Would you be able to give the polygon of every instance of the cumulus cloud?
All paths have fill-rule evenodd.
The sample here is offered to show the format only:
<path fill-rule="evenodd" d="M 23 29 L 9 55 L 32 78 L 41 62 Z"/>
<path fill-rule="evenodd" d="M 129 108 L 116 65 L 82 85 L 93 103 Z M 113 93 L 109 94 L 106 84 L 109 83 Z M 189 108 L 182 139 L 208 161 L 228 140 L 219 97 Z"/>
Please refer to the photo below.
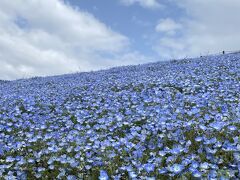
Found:
<path fill-rule="evenodd" d="M 176 33 L 176 31 L 182 28 L 181 24 L 174 21 L 173 19 L 169 18 L 164 18 L 166 19 L 161 19 L 157 25 L 155 29 L 157 32 L 161 32 L 166 33 L 170 35 L 172 35 Z"/>
<path fill-rule="evenodd" d="M 164 6 L 161 4 L 156 0 L 120 0 L 123 4 L 129 6 L 134 4 L 138 4 L 143 7 L 145 8 L 156 9 Z"/>
<path fill-rule="evenodd" d="M 156 46 L 153 47 L 160 56 L 166 58 L 180 58 L 188 56 L 198 56 L 201 54 L 215 53 L 220 52 L 223 50 L 239 50 L 240 34 L 240 23 L 239 19 L 240 15 L 240 1 L 236 0 L 211 0 L 207 1 L 197 0 L 194 1 L 190 0 L 185 0 L 179 1 L 173 0 L 181 8 L 186 12 L 185 16 L 180 19 L 180 22 L 175 23 L 180 24 L 182 28 L 177 30 L 179 31 L 178 35 L 172 36 L 165 35 L 160 37 Z M 165 28 L 159 28 L 163 30 Z"/>
<path fill-rule="evenodd" d="M 38 0 L 20 0 L 16 1 L 2 0 L 0 4 L 0 79 L 13 79 L 33 76 L 52 75 L 72 72 L 94 70 L 109 67 L 116 65 L 124 65 L 133 63 L 133 61 L 124 62 L 124 55 L 130 55 L 130 50 L 129 39 L 125 36 L 112 30 L 89 13 L 78 10 L 70 6 L 59 0 L 50 0 L 46 1 Z M 137 53 L 132 52 L 135 58 L 139 58 Z M 111 56 L 112 60 L 105 58 Z"/>

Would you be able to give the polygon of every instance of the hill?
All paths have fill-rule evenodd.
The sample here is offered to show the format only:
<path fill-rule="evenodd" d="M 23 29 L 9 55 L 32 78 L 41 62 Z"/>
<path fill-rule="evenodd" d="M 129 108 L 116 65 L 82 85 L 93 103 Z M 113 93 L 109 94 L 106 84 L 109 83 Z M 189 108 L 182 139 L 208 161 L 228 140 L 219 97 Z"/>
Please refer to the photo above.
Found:
<path fill-rule="evenodd" d="M 240 175 L 240 92 L 240 53 L 215 56 L 206 56 L 199 58 L 186 59 L 175 61 L 151 63 L 143 65 L 119 67 L 95 72 L 81 73 L 43 78 L 39 77 L 0 83 L 0 176 L 6 178 L 37 179 L 61 178 L 74 179 L 84 178 L 97 179 L 150 179 L 189 178 L 216 178 L 237 179 Z"/>

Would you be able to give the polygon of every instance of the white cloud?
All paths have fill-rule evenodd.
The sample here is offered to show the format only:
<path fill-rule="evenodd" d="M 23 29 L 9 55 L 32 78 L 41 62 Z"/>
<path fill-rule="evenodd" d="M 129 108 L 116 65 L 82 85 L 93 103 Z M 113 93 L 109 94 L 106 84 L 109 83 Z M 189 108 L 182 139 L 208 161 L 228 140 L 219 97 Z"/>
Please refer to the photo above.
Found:
<path fill-rule="evenodd" d="M 182 28 L 181 24 L 178 23 L 173 20 L 174 19 L 168 18 L 164 18 L 166 19 L 161 19 L 157 25 L 155 29 L 158 32 L 162 32 L 166 33 L 170 35 L 175 34 L 176 30 L 178 30 Z"/>
<path fill-rule="evenodd" d="M 186 13 L 186 17 L 182 17 L 181 22 L 175 22 L 182 25 L 182 27 L 178 35 L 172 36 L 168 36 L 160 37 L 156 46 L 152 47 L 157 51 L 161 57 L 166 58 L 180 58 L 188 56 L 198 56 L 201 54 L 215 53 L 220 52 L 223 50 L 239 50 L 240 34 L 240 19 L 239 21 L 240 13 L 240 1 L 236 0 L 207 0 L 209 1 L 197 0 L 194 1 L 190 0 L 184 0 L 180 1 L 174 0 Z"/>
<path fill-rule="evenodd" d="M 0 4 L 0 79 L 13 79 L 33 76 L 52 75 L 80 71 L 94 70 L 108 67 L 116 65 L 131 64 L 134 60 L 126 62 L 123 61 L 124 55 L 129 54 L 130 49 L 129 38 L 114 31 L 98 20 L 92 15 L 86 12 L 80 11 L 70 6 L 59 0 L 50 0 L 46 1 L 38 0 L 20 0 L 16 1 L 2 0 Z M 135 53 L 135 59 L 142 57 Z M 108 56 L 114 57 L 110 60 L 106 60 Z"/>
<path fill-rule="evenodd" d="M 136 3 L 145 8 L 156 9 L 164 6 L 161 4 L 156 0 L 120 0 L 123 4 L 128 6 L 132 5 Z"/>

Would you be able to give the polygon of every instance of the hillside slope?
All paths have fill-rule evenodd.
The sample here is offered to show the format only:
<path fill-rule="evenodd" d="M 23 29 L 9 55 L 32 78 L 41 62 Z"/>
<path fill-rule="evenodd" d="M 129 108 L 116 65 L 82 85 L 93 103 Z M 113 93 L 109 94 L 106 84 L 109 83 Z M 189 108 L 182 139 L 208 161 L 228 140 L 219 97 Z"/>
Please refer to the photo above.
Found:
<path fill-rule="evenodd" d="M 240 168 L 240 54 L 229 54 L 218 56 L 207 56 L 200 58 L 176 61 L 152 63 L 143 65 L 113 68 L 108 70 L 51 77 L 26 79 L 0 83 L 0 176 L 7 178 L 19 177 L 26 179 L 58 177 L 71 179 L 87 177 L 105 179 L 111 178 L 134 179 L 145 179 L 151 176 L 160 179 L 178 178 L 182 176 L 199 178 L 208 177 L 238 178 Z"/>

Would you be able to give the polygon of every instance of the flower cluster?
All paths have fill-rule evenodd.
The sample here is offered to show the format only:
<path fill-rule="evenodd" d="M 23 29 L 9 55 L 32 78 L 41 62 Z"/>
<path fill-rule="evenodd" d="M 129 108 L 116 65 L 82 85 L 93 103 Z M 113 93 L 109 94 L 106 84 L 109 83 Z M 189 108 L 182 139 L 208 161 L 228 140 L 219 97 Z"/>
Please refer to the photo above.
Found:
<path fill-rule="evenodd" d="M 175 61 L 154 63 L 136 66 L 129 66 L 100 71 L 42 78 L 38 77 L 0 83 L 0 177 L 7 179 L 45 179 L 52 178 L 73 180 L 86 178 L 106 180 L 111 179 L 159 179 L 180 178 L 237 179 L 240 175 L 240 57 L 238 53 L 219 56 L 209 56 L 198 58 Z"/>

